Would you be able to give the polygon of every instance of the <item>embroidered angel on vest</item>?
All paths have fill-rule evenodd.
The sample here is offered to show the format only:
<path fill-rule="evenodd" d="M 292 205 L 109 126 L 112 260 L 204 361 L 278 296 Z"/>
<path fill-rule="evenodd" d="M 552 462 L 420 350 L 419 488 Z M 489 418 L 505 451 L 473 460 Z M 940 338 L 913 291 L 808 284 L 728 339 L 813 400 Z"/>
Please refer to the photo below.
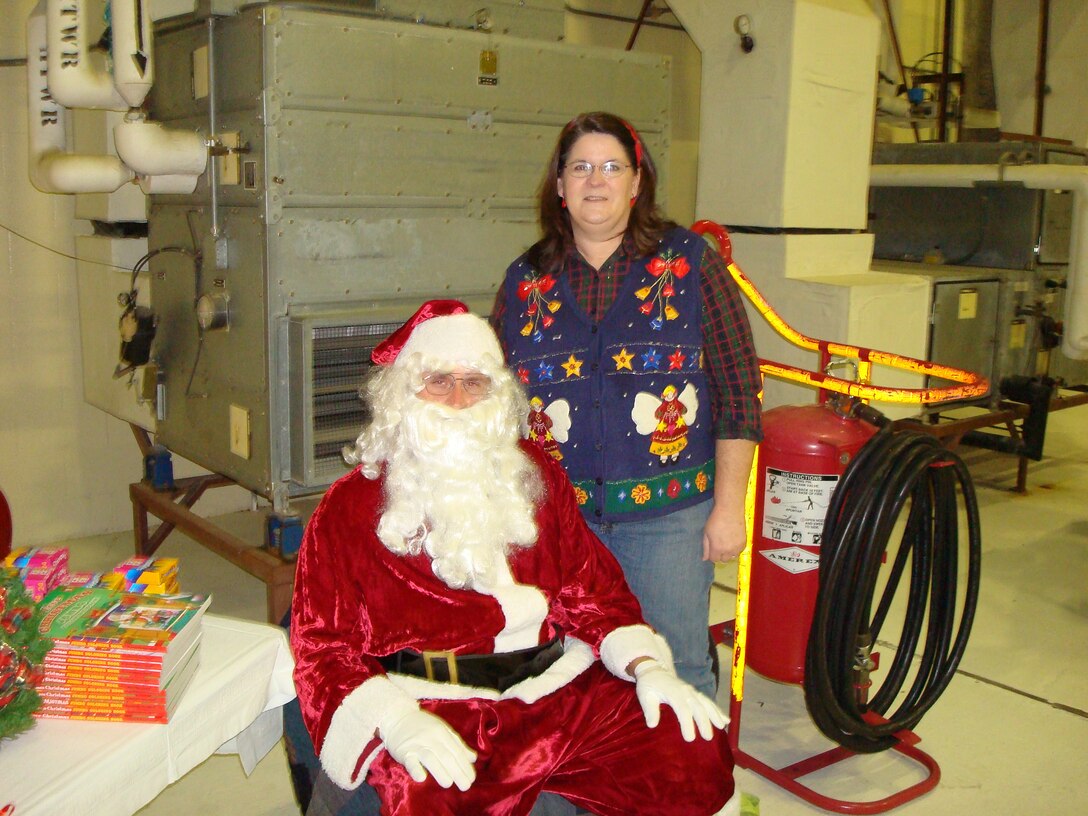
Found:
<path fill-rule="evenodd" d="M 570 418 L 569 402 L 564 399 L 553 401 L 546 409 L 541 398 L 534 396 L 530 401 L 530 410 L 527 418 L 528 438 L 540 446 L 544 451 L 557 460 L 562 460 L 563 456 L 558 445 L 567 441 L 571 423 Z"/>
<path fill-rule="evenodd" d="M 681 394 L 674 385 L 667 386 L 659 397 L 646 391 L 636 394 L 631 415 L 639 434 L 650 436 L 649 452 L 660 458 L 661 464 L 665 464 L 669 459 L 676 461 L 688 443 L 687 436 L 690 425 L 695 419 L 698 403 L 698 398 L 693 384 L 687 382 Z"/>

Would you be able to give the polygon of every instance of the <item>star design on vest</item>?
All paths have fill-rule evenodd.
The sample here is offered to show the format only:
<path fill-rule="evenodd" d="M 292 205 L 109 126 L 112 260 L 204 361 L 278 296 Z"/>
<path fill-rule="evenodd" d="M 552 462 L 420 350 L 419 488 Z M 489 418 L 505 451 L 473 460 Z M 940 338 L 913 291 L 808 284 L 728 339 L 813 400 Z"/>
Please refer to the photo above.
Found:
<path fill-rule="evenodd" d="M 530 380 L 530 373 L 528 369 L 524 367 L 519 367 L 517 370 L 517 374 L 519 381 L 523 384 L 529 384 Z"/>
<path fill-rule="evenodd" d="M 542 361 L 537 366 L 537 372 L 538 381 L 552 381 L 554 377 L 554 366 Z"/>
<path fill-rule="evenodd" d="M 581 372 L 581 367 L 584 361 L 576 359 L 572 353 L 566 362 L 561 364 L 562 368 L 565 370 L 567 378 L 580 376 Z"/>
<path fill-rule="evenodd" d="M 625 347 L 617 354 L 612 356 L 612 358 L 615 362 L 617 371 L 625 369 L 628 370 L 633 370 L 633 369 L 631 364 L 635 356 L 627 351 Z"/>
<path fill-rule="evenodd" d="M 642 355 L 643 368 L 647 370 L 658 370 L 660 366 L 661 358 L 656 349 L 651 348 Z"/>
<path fill-rule="evenodd" d="M 669 370 L 681 370 L 686 357 L 678 347 L 675 352 L 668 357 L 669 361 Z"/>

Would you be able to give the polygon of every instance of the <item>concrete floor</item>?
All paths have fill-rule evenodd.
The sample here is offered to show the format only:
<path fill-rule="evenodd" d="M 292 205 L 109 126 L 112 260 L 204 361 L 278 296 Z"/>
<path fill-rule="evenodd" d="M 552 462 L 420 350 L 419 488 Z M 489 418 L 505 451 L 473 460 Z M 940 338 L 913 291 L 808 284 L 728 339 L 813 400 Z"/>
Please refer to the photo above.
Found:
<path fill-rule="evenodd" d="M 1084 501 L 1088 475 L 1088 438 L 1082 431 L 1088 407 L 1058 412 L 1051 417 L 1044 461 L 1030 465 L 1027 495 L 1012 494 L 1017 465 L 1012 457 L 975 450 L 965 450 L 981 505 L 983 542 L 982 590 L 971 639 L 956 678 L 915 730 L 922 740 L 919 747 L 939 762 L 942 777 L 935 790 L 893 812 L 909 816 L 1080 814 L 1088 801 L 1084 754 L 1088 746 L 1088 506 Z M 236 756 L 212 757 L 139 812 L 144 816 L 171 816 L 202 812 L 249 816 L 293 816 L 297 814 L 281 742 L 247 779 Z M 801 687 L 772 682 L 747 672 L 740 746 L 745 752 L 774 767 L 782 767 L 828 747 L 806 714 Z M 212 592 L 215 613 L 265 620 L 264 585 L 176 533 L 159 552 L 180 557 L 183 590 Z M 803 780 L 823 794 L 855 802 L 881 799 L 923 778 L 916 764 L 890 752 L 854 758 Z M 759 798 L 762 816 L 791 816 L 822 812 L 749 770 L 737 769 L 739 788 Z M 132 553 L 130 533 L 67 542 L 75 568 L 103 570 Z M 733 618 L 735 567 L 719 566 L 711 622 Z M 241 513 L 221 518 L 222 526 L 258 543 L 262 523 L 255 513 Z M 894 642 L 884 642 L 883 651 L 894 650 Z"/>

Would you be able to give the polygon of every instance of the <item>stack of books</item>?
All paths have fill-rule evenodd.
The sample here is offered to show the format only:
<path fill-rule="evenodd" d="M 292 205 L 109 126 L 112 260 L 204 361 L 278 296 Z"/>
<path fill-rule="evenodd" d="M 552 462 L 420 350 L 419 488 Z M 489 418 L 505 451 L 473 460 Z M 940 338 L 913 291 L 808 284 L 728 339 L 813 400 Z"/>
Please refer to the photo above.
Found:
<path fill-rule="evenodd" d="M 201 595 L 148 595 L 101 588 L 60 587 L 47 594 L 41 603 L 42 614 L 41 633 L 55 642 L 45 659 L 42 678 L 36 689 L 43 700 L 36 717 L 135 722 L 167 722 L 199 665 L 202 615 L 212 599 Z"/>

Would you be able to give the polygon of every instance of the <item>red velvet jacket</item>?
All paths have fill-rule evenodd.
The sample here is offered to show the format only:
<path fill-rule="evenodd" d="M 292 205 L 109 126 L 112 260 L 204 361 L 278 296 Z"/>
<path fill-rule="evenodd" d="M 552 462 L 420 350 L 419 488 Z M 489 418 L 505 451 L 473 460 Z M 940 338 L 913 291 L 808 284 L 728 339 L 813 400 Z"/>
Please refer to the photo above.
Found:
<path fill-rule="evenodd" d="M 375 531 L 383 501 L 383 480 L 367 480 L 357 468 L 331 486 L 309 522 L 298 561 L 293 602 L 292 643 L 296 661 L 296 685 L 304 716 L 319 753 L 333 715 L 350 693 L 369 679 L 385 672 L 376 659 L 404 648 L 474 654 L 494 652 L 495 638 L 507 621 L 497 599 L 470 589 L 453 590 L 433 574 L 428 555 L 397 556 L 380 543 Z M 643 623 L 639 604 L 627 586 L 618 563 L 586 526 L 563 468 L 533 444 L 521 442 L 523 449 L 537 464 L 546 490 L 536 517 L 540 533 L 536 545 L 514 552 L 508 560 L 515 583 L 537 587 L 549 605 L 536 642 L 543 644 L 558 634 L 582 640 L 598 652 L 603 638 L 619 628 Z"/>

